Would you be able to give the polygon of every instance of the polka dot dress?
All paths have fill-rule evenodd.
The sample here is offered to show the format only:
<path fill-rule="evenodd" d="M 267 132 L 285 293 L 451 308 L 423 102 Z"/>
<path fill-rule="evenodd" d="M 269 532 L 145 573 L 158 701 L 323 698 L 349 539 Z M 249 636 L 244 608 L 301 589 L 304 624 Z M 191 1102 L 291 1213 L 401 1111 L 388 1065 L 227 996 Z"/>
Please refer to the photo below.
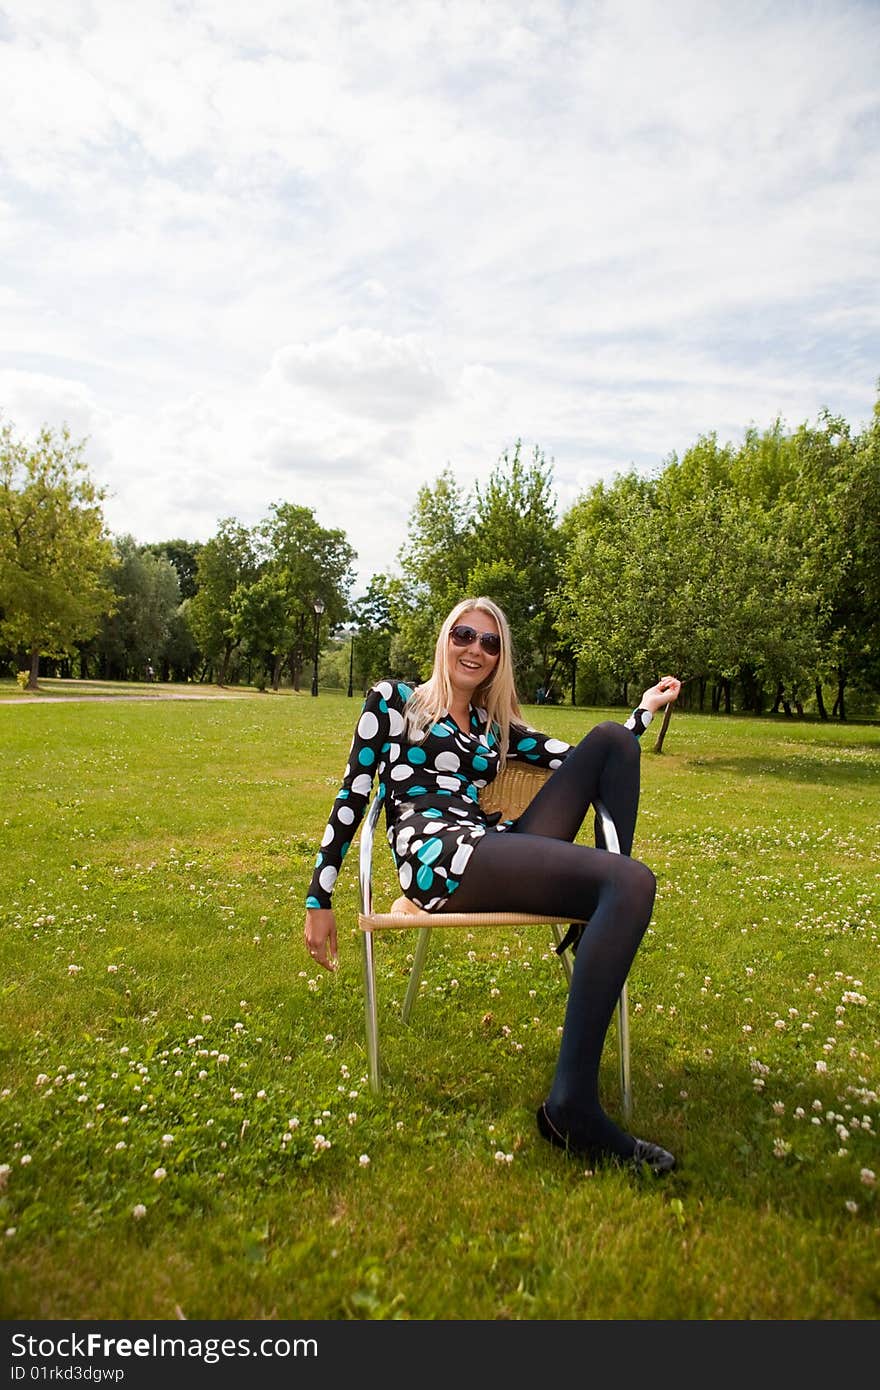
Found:
<path fill-rule="evenodd" d="M 448 714 L 422 734 L 406 734 L 403 710 L 413 691 L 403 682 L 382 681 L 368 693 L 353 737 L 347 767 L 324 834 L 306 902 L 307 907 L 329 907 L 339 869 L 362 818 L 376 777 L 385 799 L 387 833 L 403 894 L 427 910 L 439 908 L 456 888 L 478 840 L 489 831 L 504 832 L 510 826 L 484 814 L 478 802 L 480 792 L 498 773 L 499 752 L 484 709 L 470 708 L 470 730 L 464 733 Z M 551 769 L 559 767 L 572 746 L 533 730 L 512 727 L 509 757 Z"/>
<path fill-rule="evenodd" d="M 404 708 L 413 691 L 406 683 L 387 680 L 375 685 L 366 697 L 352 741 L 343 782 L 335 800 L 316 861 L 306 907 L 328 909 L 339 870 L 363 816 L 376 777 L 385 802 L 387 833 L 403 894 L 428 911 L 441 907 L 457 887 L 476 845 L 485 833 L 507 831 L 512 823 L 483 813 L 478 801 L 480 790 L 496 777 L 499 766 L 499 751 L 484 709 L 471 707 L 469 732 L 462 731 L 448 713 L 422 734 L 406 733 Z M 560 766 L 573 746 L 524 726 L 511 726 L 509 757 L 552 770 Z M 638 737 L 652 716 L 639 708 L 625 723 Z"/>

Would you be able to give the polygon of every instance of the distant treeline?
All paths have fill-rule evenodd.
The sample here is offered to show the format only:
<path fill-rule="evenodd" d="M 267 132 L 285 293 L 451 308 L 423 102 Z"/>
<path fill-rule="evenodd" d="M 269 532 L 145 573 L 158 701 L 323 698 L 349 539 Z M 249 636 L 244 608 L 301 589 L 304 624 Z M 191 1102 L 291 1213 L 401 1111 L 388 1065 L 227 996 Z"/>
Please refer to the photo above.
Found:
<path fill-rule="evenodd" d="M 83 460 L 84 445 L 46 427 L 31 445 L 16 438 L 10 424 L 0 429 L 0 663 L 35 684 L 40 674 L 300 686 L 314 680 L 317 656 L 321 683 L 359 693 L 386 673 L 419 680 L 430 670 L 438 622 L 461 596 L 489 595 L 505 609 L 511 622 L 521 698 L 589 704 L 628 703 L 632 694 L 667 671 L 684 679 L 683 706 L 724 711 L 816 713 L 824 719 L 876 713 L 880 686 L 880 401 L 870 424 L 859 433 L 826 411 L 814 425 L 748 431 L 738 447 L 704 435 L 680 458 L 671 454 L 651 477 L 632 469 L 593 486 L 559 517 L 551 467 L 538 447 L 525 459 L 520 442 L 500 456 L 486 484 L 463 488 L 449 467 L 417 493 L 404 546 L 360 596 L 353 596 L 355 552 L 343 530 L 321 527 L 312 509 L 289 502 L 274 503 L 264 521 L 250 529 L 227 517 L 205 544 L 179 538 L 147 545 L 106 533 L 97 489 Z"/>

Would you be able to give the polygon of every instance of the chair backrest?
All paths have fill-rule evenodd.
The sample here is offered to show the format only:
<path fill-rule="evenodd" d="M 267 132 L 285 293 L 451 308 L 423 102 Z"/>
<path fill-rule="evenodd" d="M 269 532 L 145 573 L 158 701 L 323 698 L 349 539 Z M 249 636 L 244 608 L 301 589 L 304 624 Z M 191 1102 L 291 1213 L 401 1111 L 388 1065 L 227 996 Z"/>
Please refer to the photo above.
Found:
<path fill-rule="evenodd" d="M 480 794 L 480 805 L 486 813 L 500 811 L 503 817 L 514 819 L 521 815 L 550 774 L 549 770 L 510 760 L 503 771 Z"/>

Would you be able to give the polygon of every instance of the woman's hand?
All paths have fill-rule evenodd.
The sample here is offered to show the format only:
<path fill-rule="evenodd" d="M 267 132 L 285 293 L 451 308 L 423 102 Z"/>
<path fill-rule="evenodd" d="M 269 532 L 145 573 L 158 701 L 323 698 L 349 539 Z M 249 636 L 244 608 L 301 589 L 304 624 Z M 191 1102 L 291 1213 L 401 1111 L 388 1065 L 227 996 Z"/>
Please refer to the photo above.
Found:
<path fill-rule="evenodd" d="M 306 947 L 314 960 L 328 970 L 335 971 L 338 965 L 337 952 L 337 932 L 335 914 L 332 909 L 309 908 L 306 912 L 306 918 L 304 936 Z"/>
<path fill-rule="evenodd" d="M 643 693 L 639 703 L 641 708 L 654 712 L 672 703 L 677 699 L 681 686 L 681 681 L 676 677 L 668 675 L 660 678 L 658 682 Z"/>

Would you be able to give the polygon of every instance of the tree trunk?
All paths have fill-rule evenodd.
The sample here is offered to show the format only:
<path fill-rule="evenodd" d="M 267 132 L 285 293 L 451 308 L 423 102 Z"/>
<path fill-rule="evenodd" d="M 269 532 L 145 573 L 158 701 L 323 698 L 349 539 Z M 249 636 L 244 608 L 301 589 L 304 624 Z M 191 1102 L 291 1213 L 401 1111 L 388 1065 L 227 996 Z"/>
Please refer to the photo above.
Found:
<path fill-rule="evenodd" d="M 725 714 L 730 715 L 732 711 L 731 688 L 731 681 L 728 679 L 724 679 L 723 683 L 723 687 L 725 707 Z"/>
<path fill-rule="evenodd" d="M 222 687 L 225 686 L 231 657 L 231 644 L 227 643 L 224 648 L 217 684 Z"/>
<path fill-rule="evenodd" d="M 660 730 L 653 751 L 657 754 L 662 754 L 663 744 L 671 718 L 673 705 L 671 703 L 666 705 L 664 711 L 664 715 Z"/>
<path fill-rule="evenodd" d="M 846 672 L 840 668 L 838 671 L 838 685 L 837 694 L 832 711 L 832 715 L 837 716 L 842 722 L 846 722 L 846 717 L 844 693 L 846 684 Z"/>
<path fill-rule="evenodd" d="M 273 691 L 277 692 L 279 688 L 281 675 L 282 663 L 282 656 L 276 655 L 272 660 L 272 676 L 271 683 Z"/>
<path fill-rule="evenodd" d="M 818 711 L 821 719 L 827 722 L 828 716 L 826 707 L 824 703 L 822 685 L 818 679 L 815 684 L 815 691 Z"/>
<path fill-rule="evenodd" d="M 38 682 L 40 653 L 38 646 L 32 645 L 30 655 L 29 678 L 27 684 L 26 689 L 31 690 L 39 690 Z"/>
<path fill-rule="evenodd" d="M 704 705 L 706 689 L 706 680 L 705 676 L 699 676 L 699 709 L 702 714 L 704 709 Z"/>

